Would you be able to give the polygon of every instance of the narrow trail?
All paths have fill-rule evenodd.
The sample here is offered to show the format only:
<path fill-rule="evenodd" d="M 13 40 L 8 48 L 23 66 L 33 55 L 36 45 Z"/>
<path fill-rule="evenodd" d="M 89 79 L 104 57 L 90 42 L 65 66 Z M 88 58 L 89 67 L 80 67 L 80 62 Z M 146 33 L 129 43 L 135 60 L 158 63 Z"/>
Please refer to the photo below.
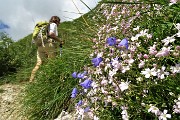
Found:
<path fill-rule="evenodd" d="M 0 85 L 0 120 L 29 120 L 23 116 L 23 111 L 21 107 L 22 107 L 22 100 L 24 91 L 26 84 L 3 84 L 5 85 Z M 73 119 L 77 117 L 74 112 L 69 114 L 64 111 L 63 110 L 57 118 L 53 120 L 74 120 L 76 119 Z M 86 120 L 90 120 L 87 116 Z"/>
<path fill-rule="evenodd" d="M 0 85 L 0 120 L 27 120 L 23 115 L 22 116 L 23 112 L 21 109 L 22 103 L 21 103 L 24 87 L 25 89 L 25 84 L 3 84 L 5 85 Z"/>

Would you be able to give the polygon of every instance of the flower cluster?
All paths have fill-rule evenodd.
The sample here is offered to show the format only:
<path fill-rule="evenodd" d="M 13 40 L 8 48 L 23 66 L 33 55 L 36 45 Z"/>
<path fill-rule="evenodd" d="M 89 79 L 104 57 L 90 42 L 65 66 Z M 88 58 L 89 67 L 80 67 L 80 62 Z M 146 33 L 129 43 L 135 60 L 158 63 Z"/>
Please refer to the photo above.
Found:
<path fill-rule="evenodd" d="M 162 112 L 156 107 L 152 105 L 151 104 L 148 110 L 148 112 L 154 113 L 159 119 L 160 120 L 167 120 L 167 118 L 171 118 L 171 114 L 167 114 L 167 112 L 169 111 L 165 110 Z"/>
<path fill-rule="evenodd" d="M 74 98 L 80 98 L 80 101 L 76 105 L 76 113 L 82 118 L 87 113 L 91 119 L 99 119 L 97 115 L 101 114 L 101 109 L 107 108 L 121 108 L 121 116 L 123 120 L 127 120 L 130 119 L 130 114 L 134 114 L 135 106 L 143 106 L 142 104 L 157 103 L 157 97 L 162 100 L 158 104 L 162 105 L 167 104 L 164 99 L 170 99 L 162 92 L 167 91 L 173 92 L 172 86 L 166 89 L 166 84 L 168 84 L 171 79 L 180 73 L 180 67 L 179 58 L 180 47 L 177 43 L 180 36 L 180 23 L 175 23 L 173 27 L 176 31 L 176 32 L 162 39 L 156 38 L 152 30 L 141 27 L 141 23 L 136 23 L 135 20 L 142 19 L 143 15 L 138 10 L 145 11 L 151 7 L 150 5 L 146 4 L 142 6 L 140 5 L 110 5 L 102 4 L 101 9 L 102 9 L 101 14 L 105 17 L 105 21 L 103 25 L 99 25 L 98 28 L 97 38 L 93 39 L 94 44 L 92 53 L 90 57 L 92 63 L 93 64 L 85 69 L 86 72 L 80 73 L 75 72 L 71 75 L 75 78 L 81 79 L 78 88 L 79 89 L 74 88 L 71 97 Z M 154 114 L 161 120 L 165 120 L 172 117 L 172 115 L 166 112 L 171 108 L 164 108 L 157 107 L 151 104 L 146 111 Z M 179 110 L 179 101 L 176 101 L 176 105 L 174 107 L 174 112 Z M 177 85 L 175 80 L 171 85 Z M 155 10 L 159 9 L 159 6 L 155 6 Z M 145 111 L 143 110 L 139 110 L 138 113 Z M 133 102 L 137 104 L 132 106 Z M 150 12 L 146 13 L 151 16 Z M 163 113 L 159 110 L 163 109 Z M 81 98 L 76 96 L 81 95 Z M 172 99 L 172 96 L 167 96 Z M 132 11 L 128 8 L 134 9 Z M 155 94 L 154 91 L 159 93 Z M 162 93 L 162 95 L 156 95 Z"/>
<path fill-rule="evenodd" d="M 173 112 L 179 114 L 180 114 L 180 98 L 179 96 L 177 100 L 174 100 L 175 104 L 173 107 Z"/>

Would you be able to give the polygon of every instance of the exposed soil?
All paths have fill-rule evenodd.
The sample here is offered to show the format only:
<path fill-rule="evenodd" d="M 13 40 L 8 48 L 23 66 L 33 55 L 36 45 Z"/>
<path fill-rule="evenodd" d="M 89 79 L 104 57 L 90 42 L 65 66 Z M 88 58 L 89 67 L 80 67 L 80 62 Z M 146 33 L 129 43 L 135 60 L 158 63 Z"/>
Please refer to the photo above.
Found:
<path fill-rule="evenodd" d="M 24 117 L 23 116 L 23 111 L 21 109 L 22 103 L 21 103 L 24 87 L 25 89 L 25 84 L 18 85 L 16 84 L 3 84 L 5 85 L 0 85 L 0 120 L 28 120 Z"/>

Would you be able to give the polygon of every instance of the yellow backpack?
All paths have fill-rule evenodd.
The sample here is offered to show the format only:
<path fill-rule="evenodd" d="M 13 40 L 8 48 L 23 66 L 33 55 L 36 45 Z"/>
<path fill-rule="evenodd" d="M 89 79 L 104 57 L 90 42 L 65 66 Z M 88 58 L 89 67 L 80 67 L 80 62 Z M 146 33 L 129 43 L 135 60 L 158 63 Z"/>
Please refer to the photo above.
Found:
<path fill-rule="evenodd" d="M 44 43 L 46 43 L 48 38 L 48 32 L 49 22 L 45 21 L 41 21 L 37 23 L 34 28 L 32 36 L 32 42 L 35 43 L 36 46 L 43 46 L 44 48 Z"/>

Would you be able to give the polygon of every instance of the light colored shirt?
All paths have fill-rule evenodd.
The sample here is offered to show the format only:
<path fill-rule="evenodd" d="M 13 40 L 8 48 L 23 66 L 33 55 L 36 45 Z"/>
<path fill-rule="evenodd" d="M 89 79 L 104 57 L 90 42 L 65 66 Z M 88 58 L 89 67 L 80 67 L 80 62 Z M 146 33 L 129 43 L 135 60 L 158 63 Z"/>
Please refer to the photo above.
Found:
<path fill-rule="evenodd" d="M 55 34 L 57 37 L 58 35 L 57 24 L 53 23 L 51 23 L 49 27 L 49 33 L 51 33 L 51 32 Z"/>

